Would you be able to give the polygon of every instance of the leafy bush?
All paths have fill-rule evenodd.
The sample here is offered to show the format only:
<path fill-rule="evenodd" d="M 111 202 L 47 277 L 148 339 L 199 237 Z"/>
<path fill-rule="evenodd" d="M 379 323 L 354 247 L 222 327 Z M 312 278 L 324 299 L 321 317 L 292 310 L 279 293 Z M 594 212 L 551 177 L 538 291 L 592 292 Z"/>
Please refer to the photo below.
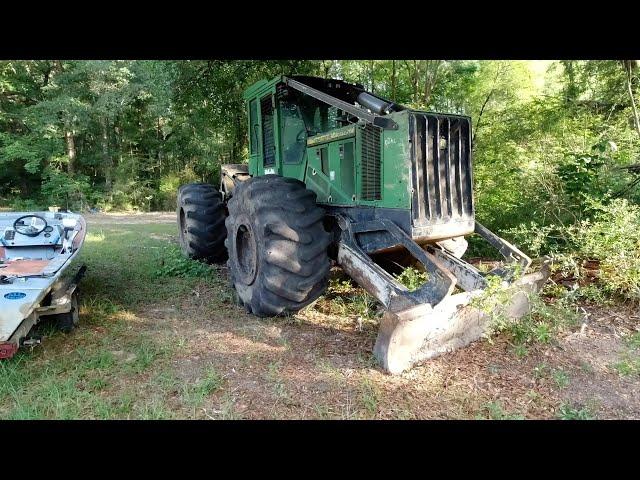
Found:
<path fill-rule="evenodd" d="M 171 245 L 161 249 L 159 261 L 160 265 L 155 274 L 160 277 L 211 278 L 215 275 L 215 270 L 208 265 L 185 257 L 179 247 L 175 245 Z"/>
<path fill-rule="evenodd" d="M 41 191 L 48 205 L 56 205 L 60 207 L 75 210 L 83 210 L 89 203 L 88 198 L 92 188 L 88 177 L 84 175 L 72 175 L 52 169 L 47 169 L 45 173 Z"/>
<path fill-rule="evenodd" d="M 414 291 L 420 288 L 428 279 L 428 274 L 412 267 L 408 267 L 403 270 L 403 272 L 396 276 L 396 280 L 406 287 L 407 287 L 409 291 Z"/>
<path fill-rule="evenodd" d="M 40 211 L 44 210 L 43 206 L 39 201 L 31 199 L 25 199 L 17 198 L 9 202 L 11 210 L 15 211 L 30 212 L 36 211 Z"/>
<path fill-rule="evenodd" d="M 532 255 L 550 254 L 554 260 L 556 270 L 567 276 L 574 277 L 581 284 L 580 288 L 582 295 L 600 301 L 605 297 L 618 296 L 638 302 L 640 298 L 640 206 L 619 198 L 608 201 L 589 199 L 585 201 L 585 210 L 591 218 L 565 226 L 553 225 L 543 226 L 533 223 L 509 230 L 510 234 L 517 238 L 516 242 Z"/>
<path fill-rule="evenodd" d="M 592 222 L 584 221 L 570 232 L 573 240 L 577 247 L 577 255 L 585 260 L 592 259 L 599 259 L 599 283 L 605 292 L 616 294 L 635 301 L 640 301 L 640 206 L 630 204 L 626 199 L 617 199 L 607 204 L 592 201 L 592 208 L 596 211 Z"/>
<path fill-rule="evenodd" d="M 563 297 L 551 303 L 546 302 L 537 294 L 529 294 L 530 312 L 517 321 L 511 319 L 501 314 L 497 314 L 492 310 L 493 315 L 487 338 L 496 333 L 505 333 L 513 343 L 516 348 L 523 348 L 534 343 L 540 343 L 547 344 L 553 342 L 557 335 L 563 328 L 576 325 L 579 317 L 569 298 Z M 506 298 L 501 296 L 490 283 L 485 302 L 504 302 Z M 476 305 L 482 307 L 481 303 Z M 482 310 L 487 311 L 486 307 Z"/>

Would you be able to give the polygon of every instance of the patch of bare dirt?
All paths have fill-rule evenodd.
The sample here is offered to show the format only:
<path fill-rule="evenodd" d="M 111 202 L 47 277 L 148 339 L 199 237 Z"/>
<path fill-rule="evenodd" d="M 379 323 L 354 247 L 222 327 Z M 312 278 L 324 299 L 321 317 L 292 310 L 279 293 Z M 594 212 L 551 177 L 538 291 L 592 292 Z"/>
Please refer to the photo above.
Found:
<path fill-rule="evenodd" d="M 571 382 L 563 393 L 563 400 L 581 406 L 586 406 L 596 411 L 598 418 L 619 419 L 640 419 L 640 380 L 637 375 L 622 376 L 613 366 L 630 355 L 630 349 L 625 340 L 630 335 L 635 333 L 640 326 L 640 312 L 635 308 L 618 306 L 614 308 L 592 307 L 587 310 L 587 322 L 580 329 L 565 336 L 560 342 L 561 350 L 558 354 L 556 361 L 565 366 L 570 373 Z"/>
<path fill-rule="evenodd" d="M 503 338 L 477 342 L 466 348 L 429 361 L 400 376 L 388 376 L 376 366 L 371 354 L 376 334 L 376 325 L 359 325 L 355 319 L 333 318 L 310 308 L 291 318 L 259 319 L 226 302 L 212 301 L 220 292 L 202 287 L 176 305 L 154 307 L 136 314 L 147 319 L 149 330 L 161 335 L 172 335 L 179 347 L 171 362 L 175 375 L 184 383 L 194 383 L 208 369 L 214 368 L 224 379 L 224 387 L 210 396 L 198 416 L 204 418 L 222 412 L 229 418 L 557 418 L 559 404 L 587 405 L 601 418 L 638 418 L 640 414 L 639 378 L 622 378 L 607 367 L 622 351 L 622 339 L 615 339 L 607 328 L 619 329 L 620 325 L 601 320 L 602 328 L 570 332 L 555 344 L 533 346 L 524 358 L 517 357 L 512 346 Z M 559 370 L 568 373 L 568 385 L 559 385 L 553 376 Z"/>
<path fill-rule="evenodd" d="M 435 418 L 558 418 L 560 405 L 567 404 L 575 408 L 588 408 L 596 418 L 640 419 L 640 377 L 636 375 L 623 376 L 611 366 L 623 358 L 628 349 L 625 339 L 640 327 L 640 311 L 624 306 L 601 307 L 586 306 L 586 322 L 560 335 L 555 342 L 530 346 L 526 355 L 517 357 L 514 347 L 502 336 L 477 342 L 461 350 L 430 360 L 399 376 L 387 376 L 376 365 L 371 353 L 377 331 L 376 321 L 361 323 L 357 318 L 333 315 L 321 308 L 309 308 L 290 318 L 259 319 L 221 298 L 220 288 L 200 286 L 190 294 L 179 299 L 173 304 L 155 305 L 136 310 L 135 327 L 171 340 L 176 347 L 170 361 L 174 376 L 184 385 L 195 384 L 211 368 L 223 378 L 223 386 L 210 394 L 201 409 L 189 414 L 198 418 L 386 418 L 428 419 Z M 174 223 L 174 213 L 149 214 L 110 214 L 86 215 L 89 223 Z"/>

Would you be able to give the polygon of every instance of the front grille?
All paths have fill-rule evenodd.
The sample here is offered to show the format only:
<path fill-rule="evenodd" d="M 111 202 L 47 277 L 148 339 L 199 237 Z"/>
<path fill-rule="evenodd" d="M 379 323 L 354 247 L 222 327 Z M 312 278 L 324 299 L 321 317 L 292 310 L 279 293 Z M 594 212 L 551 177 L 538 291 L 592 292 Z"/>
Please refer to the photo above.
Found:
<path fill-rule="evenodd" d="M 361 196 L 362 200 L 370 201 L 381 200 L 381 165 L 380 152 L 381 148 L 380 141 L 380 128 L 372 125 L 367 124 L 362 130 L 361 139 L 361 156 L 362 160 L 361 179 Z"/>
<path fill-rule="evenodd" d="M 424 226 L 473 219 L 473 194 L 472 189 L 470 120 L 465 117 L 449 116 L 420 113 L 412 113 L 410 122 L 413 160 L 413 222 L 415 226 Z"/>

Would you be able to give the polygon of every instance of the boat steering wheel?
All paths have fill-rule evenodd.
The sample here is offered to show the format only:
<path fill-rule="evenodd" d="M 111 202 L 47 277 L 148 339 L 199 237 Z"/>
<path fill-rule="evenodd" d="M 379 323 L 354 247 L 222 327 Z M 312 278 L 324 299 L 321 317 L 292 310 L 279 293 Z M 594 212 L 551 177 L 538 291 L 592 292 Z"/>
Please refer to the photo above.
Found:
<path fill-rule="evenodd" d="M 18 218 L 13 224 L 13 229 L 17 232 L 23 235 L 31 237 L 36 237 L 46 229 L 47 225 L 46 219 L 38 215 L 26 215 Z M 24 220 L 26 219 L 31 219 L 28 225 Z"/>

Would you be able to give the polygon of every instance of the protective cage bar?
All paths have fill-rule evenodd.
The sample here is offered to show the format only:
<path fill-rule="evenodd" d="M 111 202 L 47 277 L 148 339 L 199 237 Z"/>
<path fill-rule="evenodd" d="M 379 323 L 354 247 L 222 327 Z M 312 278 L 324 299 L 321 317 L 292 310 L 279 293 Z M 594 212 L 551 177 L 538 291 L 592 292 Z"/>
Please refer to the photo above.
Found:
<path fill-rule="evenodd" d="M 341 244 L 338 256 L 338 264 L 370 294 L 391 311 L 398 311 L 413 306 L 428 304 L 434 307 L 449 295 L 456 284 L 466 292 L 484 289 L 487 285 L 486 275 L 497 275 L 510 284 L 513 280 L 517 269 L 525 273 L 531 262 L 530 258 L 515 247 L 476 222 L 476 232 L 480 235 L 499 251 L 505 260 L 505 265 L 484 275 L 467 262 L 451 255 L 436 245 L 429 245 L 425 250 L 417 244 L 392 221 L 385 219 L 362 222 L 353 222 L 341 215 L 337 215 L 338 224 L 342 232 Z M 379 266 L 364 252 L 357 238 L 359 234 L 372 231 L 385 232 L 400 245 L 404 246 L 414 258 L 422 264 L 428 273 L 428 280 L 422 287 L 410 292 Z"/>
<path fill-rule="evenodd" d="M 412 112 L 410 119 L 410 135 L 412 148 L 413 166 L 413 181 L 412 218 L 414 226 L 427 226 L 455 221 L 469 221 L 474 219 L 471 156 L 471 129 L 469 119 L 465 117 L 449 116 Z"/>

